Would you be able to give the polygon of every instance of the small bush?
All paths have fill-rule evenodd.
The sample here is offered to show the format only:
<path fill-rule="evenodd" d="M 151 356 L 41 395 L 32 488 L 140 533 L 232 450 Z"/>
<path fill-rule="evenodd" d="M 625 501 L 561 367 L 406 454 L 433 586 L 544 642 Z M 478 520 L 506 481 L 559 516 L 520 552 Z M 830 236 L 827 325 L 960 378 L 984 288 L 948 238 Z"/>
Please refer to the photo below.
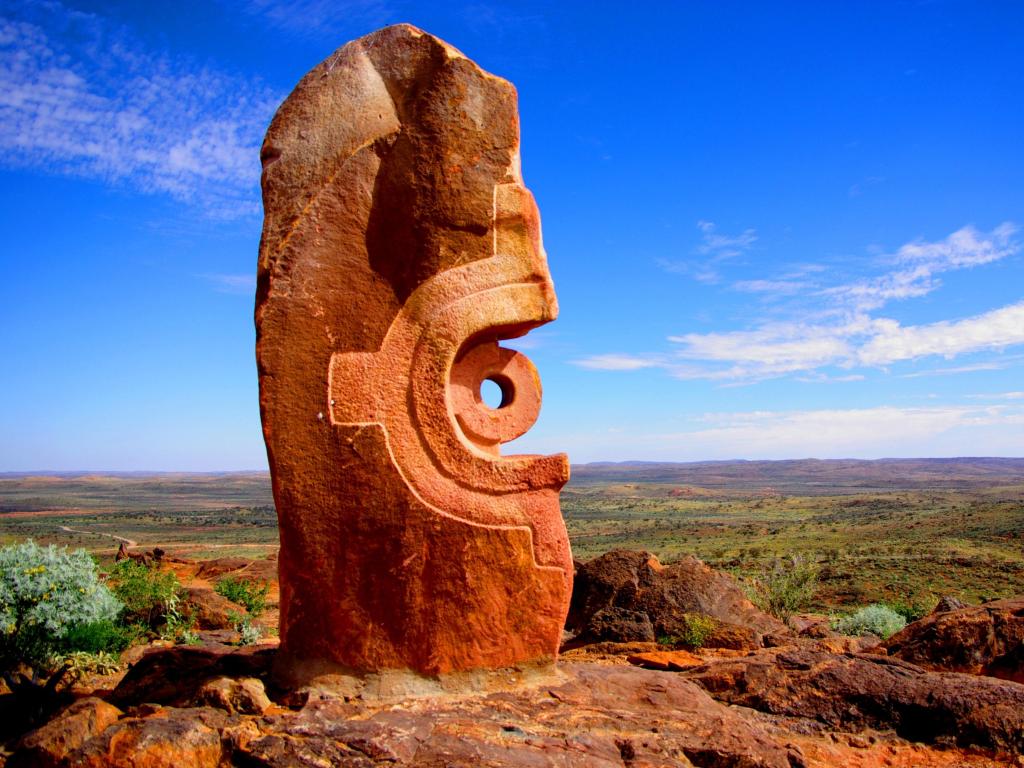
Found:
<path fill-rule="evenodd" d="M 145 565 L 127 558 L 115 564 L 109 577 L 109 581 L 117 598 L 125 605 L 123 618 L 126 623 L 140 622 L 149 628 L 154 629 L 164 622 L 168 611 L 173 609 L 177 602 L 180 586 L 174 573 Z"/>
<path fill-rule="evenodd" d="M 849 616 L 839 619 L 834 625 L 834 629 L 842 634 L 857 636 L 870 633 L 875 635 L 884 640 L 890 637 L 904 627 L 907 623 L 905 617 L 901 615 L 888 606 L 880 604 L 872 604 L 861 609 Z"/>
<path fill-rule="evenodd" d="M 75 680 L 89 674 L 108 675 L 119 671 L 120 667 L 118 659 L 110 653 L 103 651 L 96 653 L 78 651 L 66 655 L 63 659 L 63 663 Z"/>
<path fill-rule="evenodd" d="M 695 649 L 700 649 L 715 630 L 718 623 L 714 618 L 701 614 L 688 614 L 682 617 L 682 627 L 677 634 L 659 637 L 658 642 L 663 645 L 680 646 Z"/>
<path fill-rule="evenodd" d="M 884 604 L 904 617 L 907 623 L 919 620 L 930 613 L 938 601 L 935 595 L 929 592 L 914 594 L 910 598 L 888 601 Z"/>
<path fill-rule="evenodd" d="M 138 624 L 130 625 L 118 624 L 108 618 L 98 621 L 76 625 L 68 630 L 64 638 L 63 646 L 68 653 L 84 653 L 88 654 L 119 653 L 127 648 L 145 634 L 146 628 Z"/>
<path fill-rule="evenodd" d="M 262 638 L 262 631 L 260 627 L 252 623 L 250 616 L 245 616 L 232 612 L 228 614 L 229 618 L 233 623 L 234 630 L 238 632 L 240 636 L 239 644 L 244 645 L 250 645 L 258 643 Z"/>
<path fill-rule="evenodd" d="M 793 614 L 807 609 L 810 605 L 817 587 L 818 571 L 814 565 L 797 556 L 786 559 L 777 558 L 771 567 L 763 570 L 757 577 L 743 583 L 744 590 L 751 601 L 760 609 L 784 621 Z"/>
<path fill-rule="evenodd" d="M 257 617 L 264 612 L 269 587 L 269 583 L 237 578 L 226 578 L 219 581 L 215 586 L 215 591 L 226 598 L 244 607 L 252 617 Z"/>
<path fill-rule="evenodd" d="M 122 606 L 107 587 L 99 580 L 94 560 L 83 550 L 70 551 L 55 546 L 41 547 L 31 541 L 0 548 L 0 671 L 9 672 L 22 663 L 36 671 L 52 671 L 69 634 L 75 627 L 113 620 Z"/>

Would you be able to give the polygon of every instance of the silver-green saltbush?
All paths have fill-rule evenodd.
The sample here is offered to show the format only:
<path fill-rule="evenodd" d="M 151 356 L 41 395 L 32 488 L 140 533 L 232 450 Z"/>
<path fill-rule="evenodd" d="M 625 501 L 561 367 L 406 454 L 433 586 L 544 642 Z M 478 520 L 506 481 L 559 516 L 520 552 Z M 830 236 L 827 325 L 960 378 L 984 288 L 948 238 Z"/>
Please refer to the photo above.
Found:
<path fill-rule="evenodd" d="M 885 640 L 906 626 L 906 618 L 889 607 L 881 604 L 873 604 L 860 609 L 853 614 L 838 620 L 833 627 L 842 634 L 856 636 L 871 633 Z"/>
<path fill-rule="evenodd" d="M 30 540 L 25 542 L 0 548 L 0 670 L 11 670 L 21 662 L 36 669 L 46 669 L 60 649 L 63 638 L 71 628 L 100 621 L 114 621 L 122 606 L 98 576 L 96 566 L 88 553 L 80 549 L 72 552 L 52 545 L 43 548 Z"/>

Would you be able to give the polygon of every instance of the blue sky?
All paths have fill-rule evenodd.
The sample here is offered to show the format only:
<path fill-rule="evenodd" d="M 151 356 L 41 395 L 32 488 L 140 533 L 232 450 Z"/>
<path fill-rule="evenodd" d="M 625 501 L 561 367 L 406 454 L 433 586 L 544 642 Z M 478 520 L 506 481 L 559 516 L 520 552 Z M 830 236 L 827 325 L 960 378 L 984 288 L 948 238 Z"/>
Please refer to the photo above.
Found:
<path fill-rule="evenodd" d="M 1016 2 L 556 3 L 217 0 L 189 2 L 7 2 L 0 12 L 0 208 L 6 272 L 0 284 L 0 470 L 223 470 L 266 467 L 258 415 L 251 304 L 260 221 L 258 148 L 272 112 L 301 76 L 337 47 L 384 24 L 407 20 L 441 37 L 520 89 L 524 175 L 539 204 L 562 317 L 518 343 L 541 371 L 546 396 L 539 424 L 508 448 L 528 452 L 568 451 L 573 461 L 987 455 L 1024 456 L 1024 4 Z"/>

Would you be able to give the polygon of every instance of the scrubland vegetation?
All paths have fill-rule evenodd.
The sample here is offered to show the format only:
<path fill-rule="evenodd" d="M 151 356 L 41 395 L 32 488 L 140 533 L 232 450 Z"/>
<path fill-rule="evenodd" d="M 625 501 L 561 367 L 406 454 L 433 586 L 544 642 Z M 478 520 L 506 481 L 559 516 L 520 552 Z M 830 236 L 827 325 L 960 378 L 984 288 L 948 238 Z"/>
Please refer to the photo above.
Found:
<path fill-rule="evenodd" d="M 1024 593 L 1024 462 L 1017 460 L 918 460 L 897 462 L 742 462 L 701 465 L 611 465 L 578 467 L 561 497 L 574 554 L 581 561 L 618 547 L 649 549 L 665 563 L 690 554 L 747 580 L 754 601 L 783 601 L 765 608 L 775 613 L 807 608 L 846 614 L 871 603 L 884 603 L 911 620 L 929 610 L 940 596 L 948 594 L 973 602 Z M 0 478 L 0 544 L 33 539 L 87 549 L 103 561 L 112 557 L 118 543 L 111 535 L 131 539 L 141 548 L 157 547 L 192 558 L 236 556 L 261 558 L 274 551 L 277 543 L 276 519 L 267 475 L 250 474 L 81 478 Z"/>

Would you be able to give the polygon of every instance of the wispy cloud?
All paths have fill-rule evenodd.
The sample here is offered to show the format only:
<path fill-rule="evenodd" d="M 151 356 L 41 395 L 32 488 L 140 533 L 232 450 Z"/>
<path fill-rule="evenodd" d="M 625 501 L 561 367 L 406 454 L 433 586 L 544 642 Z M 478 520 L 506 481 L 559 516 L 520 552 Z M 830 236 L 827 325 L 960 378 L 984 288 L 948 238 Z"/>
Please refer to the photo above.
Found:
<path fill-rule="evenodd" d="M 756 230 L 747 229 L 736 235 L 727 235 L 719 232 L 716 223 L 700 219 L 696 225 L 701 234 L 701 243 L 695 247 L 694 251 L 701 259 L 677 260 L 660 259 L 656 262 L 663 269 L 669 272 L 688 275 L 701 282 L 712 284 L 721 281 L 719 265 L 740 256 L 750 248 L 757 239 Z"/>
<path fill-rule="evenodd" d="M 239 294 L 254 294 L 256 285 L 255 274 L 205 274 L 200 276 L 211 283 L 217 291 L 224 293 Z"/>
<path fill-rule="evenodd" d="M 392 15 L 391 4 L 382 0 L 292 0 L 286 3 L 279 0 L 223 0 L 224 5 L 260 19 L 275 28 L 300 37 L 312 37 L 336 34 L 343 30 L 349 33 L 362 34 L 387 23 Z"/>
<path fill-rule="evenodd" d="M 942 285 L 937 276 L 946 272 L 988 264 L 1018 252 L 1020 246 L 1014 239 L 1017 229 L 1016 225 L 1006 222 L 989 233 L 981 233 L 972 226 L 963 227 L 944 240 L 931 243 L 919 240 L 906 244 L 887 260 L 896 268 L 876 277 L 826 289 L 823 293 L 831 299 L 843 302 L 855 310 L 866 311 L 879 308 L 890 301 L 924 296 Z"/>
<path fill-rule="evenodd" d="M 930 357 L 954 358 L 977 353 L 998 352 L 1024 343 L 1024 300 L 972 316 L 907 326 L 876 313 L 888 302 L 922 296 L 940 287 L 939 274 L 993 263 L 1019 252 L 1015 224 L 1005 223 L 985 234 L 968 225 L 939 242 L 913 241 L 878 261 L 889 269 L 875 277 L 809 290 L 809 284 L 790 273 L 777 280 L 751 280 L 733 284 L 735 289 L 779 295 L 802 293 L 791 309 L 792 320 L 766 322 L 746 330 L 678 334 L 667 338 L 674 347 L 669 353 L 597 355 L 576 360 L 578 366 L 602 370 L 630 370 L 658 367 L 681 379 L 705 379 L 729 382 L 753 381 L 793 374 L 828 376 L 833 380 L 848 380 L 853 374 L 825 374 L 819 368 L 877 368 Z M 998 367 L 999 363 L 989 360 L 933 372 L 917 372 L 906 375 L 964 372 Z"/>
<path fill-rule="evenodd" d="M 531 450 L 570 450 L 575 461 L 610 460 L 652 460 L 675 461 L 724 459 L 836 458 L 875 458 L 904 456 L 1023 455 L 1024 447 L 1024 405 L 1012 403 L 907 407 L 884 405 L 866 408 L 750 411 L 703 414 L 674 431 L 642 432 L 626 427 L 610 435 L 606 429 L 567 435 L 561 432 L 547 444 L 532 445 Z"/>
<path fill-rule="evenodd" d="M 56 3 L 13 3 L 5 8 L 0 24 L 0 163 L 55 174 L 83 177 L 148 193 L 164 194 L 202 210 L 205 215 L 217 218 L 251 215 L 258 213 L 259 149 L 263 133 L 280 98 L 259 82 L 164 52 L 148 50 L 125 29 L 100 16 L 73 10 Z"/>
<path fill-rule="evenodd" d="M 573 362 L 580 367 L 595 370 L 618 371 L 629 371 L 655 367 L 662 367 L 666 364 L 661 359 L 654 357 L 647 357 L 640 355 L 614 354 L 601 354 L 577 360 Z"/>

